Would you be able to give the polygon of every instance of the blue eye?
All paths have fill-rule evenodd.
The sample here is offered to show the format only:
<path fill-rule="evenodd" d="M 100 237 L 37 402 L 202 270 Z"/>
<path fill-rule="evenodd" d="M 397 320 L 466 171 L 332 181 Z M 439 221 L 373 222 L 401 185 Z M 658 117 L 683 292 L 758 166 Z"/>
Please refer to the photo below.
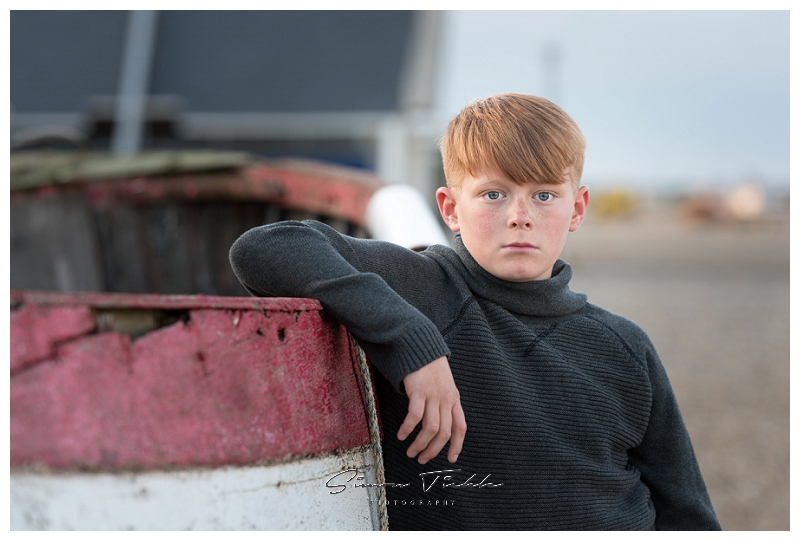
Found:
<path fill-rule="evenodd" d="M 495 191 L 491 191 L 486 193 L 486 197 L 491 200 L 496 200 L 500 197 L 500 193 Z"/>
<path fill-rule="evenodd" d="M 548 201 L 552 198 L 552 194 L 551 194 L 547 192 L 542 192 L 537 194 L 536 195 L 537 199 L 544 202 Z"/>

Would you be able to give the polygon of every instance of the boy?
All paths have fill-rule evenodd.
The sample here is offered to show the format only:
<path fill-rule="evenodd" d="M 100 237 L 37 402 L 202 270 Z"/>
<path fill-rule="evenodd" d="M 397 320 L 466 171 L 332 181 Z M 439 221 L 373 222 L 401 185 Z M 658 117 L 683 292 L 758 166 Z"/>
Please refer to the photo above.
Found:
<path fill-rule="evenodd" d="M 374 366 L 384 432 L 383 448 L 391 529 L 719 529 L 687 432 L 665 373 L 649 338 L 635 324 L 587 303 L 586 295 L 569 291 L 570 266 L 558 259 L 569 232 L 578 229 L 589 203 L 588 188 L 580 187 L 585 141 L 575 122 L 555 104 L 534 96 L 505 93 L 469 104 L 450 124 L 441 143 L 447 186 L 437 191 L 437 201 L 444 221 L 455 234 L 453 249 L 435 245 L 420 254 L 380 241 L 351 239 L 315 222 L 281 222 L 246 232 L 231 248 L 231 262 L 240 281 L 255 295 L 314 297 L 358 339 Z"/>

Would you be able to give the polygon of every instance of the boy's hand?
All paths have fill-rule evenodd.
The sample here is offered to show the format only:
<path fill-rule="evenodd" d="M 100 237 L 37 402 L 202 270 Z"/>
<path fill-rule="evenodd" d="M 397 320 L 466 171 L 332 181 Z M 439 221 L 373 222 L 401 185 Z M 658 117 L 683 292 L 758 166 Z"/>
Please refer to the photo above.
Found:
<path fill-rule="evenodd" d="M 405 376 L 403 383 L 409 399 L 409 411 L 397 434 L 399 440 L 404 441 L 421 420 L 422 428 L 407 451 L 407 455 L 413 458 L 419 454 L 418 463 L 424 464 L 437 455 L 449 440 L 448 460 L 452 463 L 456 461 L 461 450 L 467 427 L 460 401 L 459 393 L 455 385 L 446 357 L 442 357 Z"/>

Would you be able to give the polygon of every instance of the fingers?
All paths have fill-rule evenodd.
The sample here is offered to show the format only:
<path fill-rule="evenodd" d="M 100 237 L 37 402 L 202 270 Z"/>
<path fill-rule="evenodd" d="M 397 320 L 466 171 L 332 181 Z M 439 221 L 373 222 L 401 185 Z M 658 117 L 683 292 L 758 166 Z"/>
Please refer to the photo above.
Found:
<path fill-rule="evenodd" d="M 460 402 L 457 402 L 453 410 L 450 445 L 448 452 L 448 460 L 452 463 L 456 462 L 462 448 L 467 429 L 466 419 L 462 408 Z"/>
<path fill-rule="evenodd" d="M 431 454 L 435 447 L 440 430 L 440 425 L 443 419 L 438 404 L 432 400 L 426 403 L 425 413 L 423 420 L 422 428 L 412 444 L 407 451 L 407 456 L 413 458 L 419 454 L 418 460 L 422 465 L 438 454 L 442 447 L 443 443 Z"/>
<path fill-rule="evenodd" d="M 409 411 L 398 433 L 398 439 L 404 441 L 422 419 L 422 428 L 413 442 L 407 450 L 407 455 L 411 458 L 417 457 L 420 464 L 424 464 L 439 454 L 449 440 L 448 458 L 449 462 L 455 462 L 462 449 L 467 427 L 464 414 L 459 401 L 456 401 L 454 405 L 437 403 L 432 400 L 425 403 L 417 397 L 410 397 L 409 406 Z"/>
<path fill-rule="evenodd" d="M 403 423 L 398 431 L 398 439 L 403 442 L 423 418 L 423 414 L 425 410 L 425 399 L 418 394 L 409 395 L 409 404 L 408 413 Z"/>
<path fill-rule="evenodd" d="M 454 463 L 461 451 L 467 427 L 458 391 L 455 385 L 446 357 L 442 357 L 407 375 L 402 379 L 409 399 L 408 413 L 398 431 L 397 436 L 400 441 L 405 441 L 420 422 L 422 427 L 407 451 L 407 457 L 416 458 L 423 465 L 437 455 L 449 441 L 448 460 Z"/>
<path fill-rule="evenodd" d="M 442 406 L 437 413 L 439 419 L 438 426 L 432 425 L 431 430 L 439 428 L 428 442 L 421 442 L 424 446 L 418 458 L 419 464 L 424 464 L 436 456 L 450 439 L 451 435 L 452 417 L 452 407 Z M 425 426 L 423 421 L 423 429 L 420 433 L 420 437 L 425 431 Z M 416 439 L 414 443 L 416 446 Z"/>

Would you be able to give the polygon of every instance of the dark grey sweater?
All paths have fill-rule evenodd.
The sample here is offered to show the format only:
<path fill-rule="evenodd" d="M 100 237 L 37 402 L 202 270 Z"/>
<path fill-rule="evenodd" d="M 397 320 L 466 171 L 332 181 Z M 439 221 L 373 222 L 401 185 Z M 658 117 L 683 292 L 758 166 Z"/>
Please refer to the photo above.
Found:
<path fill-rule="evenodd" d="M 390 529 L 719 529 L 689 438 L 664 369 L 648 337 L 634 323 L 587 303 L 585 295 L 569 291 L 570 266 L 559 259 L 549 280 L 514 283 L 495 278 L 477 264 L 456 236 L 454 249 L 436 245 L 419 254 L 389 243 L 347 237 L 318 222 L 282 222 L 249 230 L 231 247 L 231 265 L 244 286 L 255 295 L 314 297 L 357 338 L 378 371 L 376 376 L 383 429 L 386 481 L 404 486 L 387 487 Z M 403 376 L 447 354 L 469 427 L 457 464 L 446 462 L 446 448 L 424 467 L 404 454 L 417 431 L 402 443 L 395 436 L 407 412 L 408 401 L 402 390 Z"/>

